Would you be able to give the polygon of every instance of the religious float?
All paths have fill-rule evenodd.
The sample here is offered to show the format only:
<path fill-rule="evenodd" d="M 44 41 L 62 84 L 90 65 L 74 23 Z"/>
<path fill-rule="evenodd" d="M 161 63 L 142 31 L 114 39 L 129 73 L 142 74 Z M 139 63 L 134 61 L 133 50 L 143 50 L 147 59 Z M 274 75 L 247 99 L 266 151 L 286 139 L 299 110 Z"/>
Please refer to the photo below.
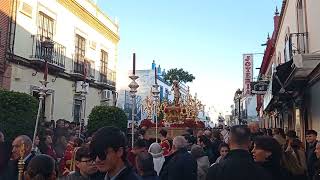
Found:
<path fill-rule="evenodd" d="M 148 117 L 140 122 L 140 127 L 148 130 L 146 132 L 149 138 L 159 138 L 158 135 L 159 129 L 166 128 L 168 132 L 168 137 L 174 137 L 185 133 L 186 128 L 192 128 L 195 134 L 199 129 L 205 129 L 205 124 L 197 118 L 198 114 L 204 107 L 201 103 L 197 98 L 197 96 L 193 97 L 191 96 L 189 88 L 187 95 L 183 98 L 181 98 L 181 95 L 178 82 L 174 80 L 172 90 L 174 93 L 174 101 L 169 101 L 167 97 L 160 103 L 158 98 L 156 103 L 153 98 L 152 93 L 144 100 L 143 107 L 144 113 L 145 111 Z"/>

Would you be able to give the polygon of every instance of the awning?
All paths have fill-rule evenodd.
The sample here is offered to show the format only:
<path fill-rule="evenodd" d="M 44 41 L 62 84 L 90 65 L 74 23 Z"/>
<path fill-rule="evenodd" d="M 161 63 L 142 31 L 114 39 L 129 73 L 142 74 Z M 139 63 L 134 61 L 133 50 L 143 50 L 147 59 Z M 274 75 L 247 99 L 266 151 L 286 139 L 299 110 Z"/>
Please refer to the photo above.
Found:
<path fill-rule="evenodd" d="M 290 74 L 290 73 L 292 70 L 291 66 L 292 66 L 293 61 L 292 60 L 285 63 L 281 64 L 276 67 L 276 71 L 273 76 L 272 85 L 272 94 L 274 95 L 278 93 L 282 87 L 283 85 L 284 87 L 285 82 Z"/>
<path fill-rule="evenodd" d="M 278 66 L 276 69 L 277 70 L 273 77 L 272 88 L 273 95 L 281 94 L 285 92 L 290 93 L 295 92 L 293 91 L 298 91 L 303 88 L 306 84 L 310 74 L 312 73 L 315 68 L 319 65 L 320 61 L 320 54 L 300 54 L 293 56 L 292 60 Z"/>

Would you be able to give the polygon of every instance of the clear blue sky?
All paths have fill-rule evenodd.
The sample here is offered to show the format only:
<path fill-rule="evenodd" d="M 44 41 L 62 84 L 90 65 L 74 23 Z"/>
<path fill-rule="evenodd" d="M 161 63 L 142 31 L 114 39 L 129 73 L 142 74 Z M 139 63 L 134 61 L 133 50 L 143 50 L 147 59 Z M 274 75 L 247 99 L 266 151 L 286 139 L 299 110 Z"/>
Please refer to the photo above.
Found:
<path fill-rule="evenodd" d="M 277 5 L 280 11 L 282 0 L 174 0 L 98 0 L 98 5 L 112 18 L 117 17 L 119 21 L 120 31 L 119 57 L 118 68 L 124 70 L 131 68 L 131 55 L 133 48 L 137 54 L 137 69 L 143 69 L 150 68 L 153 59 L 165 69 L 180 67 L 195 75 L 196 79 L 190 86 L 193 92 L 198 92 L 198 96 L 209 106 L 215 106 L 216 110 L 224 113 L 230 110 L 230 106 L 233 102 L 233 95 L 237 88 L 242 87 L 242 53 L 261 52 L 265 50 L 260 45 L 266 41 L 268 32 L 272 33 L 273 29 L 273 16 Z M 255 67 L 260 66 L 262 56 L 258 55 L 254 57 Z"/>

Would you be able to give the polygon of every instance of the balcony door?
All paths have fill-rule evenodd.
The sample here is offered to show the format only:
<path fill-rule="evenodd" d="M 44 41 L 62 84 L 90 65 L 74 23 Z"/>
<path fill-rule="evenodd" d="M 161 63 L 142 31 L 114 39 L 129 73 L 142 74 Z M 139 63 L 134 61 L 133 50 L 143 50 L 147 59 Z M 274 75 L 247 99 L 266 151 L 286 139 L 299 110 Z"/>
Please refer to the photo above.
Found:
<path fill-rule="evenodd" d="M 40 37 L 44 39 L 45 38 L 50 38 L 51 40 L 53 39 L 54 31 L 54 20 L 50 17 L 42 12 L 39 12 L 38 21 L 38 35 L 40 35 Z"/>
<path fill-rule="evenodd" d="M 297 5 L 297 21 L 298 29 L 298 33 L 305 33 L 306 31 L 305 17 L 305 13 L 304 8 L 303 0 L 298 0 Z"/>
<path fill-rule="evenodd" d="M 299 51 L 299 53 L 305 53 L 308 51 L 307 46 L 307 37 L 305 33 L 307 33 L 306 22 L 305 6 L 303 2 L 303 0 L 298 0 L 297 5 L 297 26 L 298 30 L 297 43 L 297 48 Z"/>
<path fill-rule="evenodd" d="M 76 33 L 75 40 L 75 49 L 74 66 L 74 71 L 77 73 L 84 74 L 84 61 L 86 45 L 86 39 L 81 36 L 77 34 Z"/>
<path fill-rule="evenodd" d="M 100 65 L 101 81 L 103 82 L 107 82 L 107 78 L 108 66 L 108 53 L 106 51 L 102 50 L 101 51 Z"/>

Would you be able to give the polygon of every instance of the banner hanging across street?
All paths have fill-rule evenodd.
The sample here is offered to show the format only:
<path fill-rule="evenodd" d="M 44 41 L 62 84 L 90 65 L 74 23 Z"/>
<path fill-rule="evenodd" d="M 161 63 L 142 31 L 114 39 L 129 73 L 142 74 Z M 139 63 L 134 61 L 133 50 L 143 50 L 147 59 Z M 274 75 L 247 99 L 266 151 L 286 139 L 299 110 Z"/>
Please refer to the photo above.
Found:
<path fill-rule="evenodd" d="M 247 96 L 251 94 L 251 83 L 253 80 L 253 54 L 243 54 L 243 90 L 244 96 Z"/>

